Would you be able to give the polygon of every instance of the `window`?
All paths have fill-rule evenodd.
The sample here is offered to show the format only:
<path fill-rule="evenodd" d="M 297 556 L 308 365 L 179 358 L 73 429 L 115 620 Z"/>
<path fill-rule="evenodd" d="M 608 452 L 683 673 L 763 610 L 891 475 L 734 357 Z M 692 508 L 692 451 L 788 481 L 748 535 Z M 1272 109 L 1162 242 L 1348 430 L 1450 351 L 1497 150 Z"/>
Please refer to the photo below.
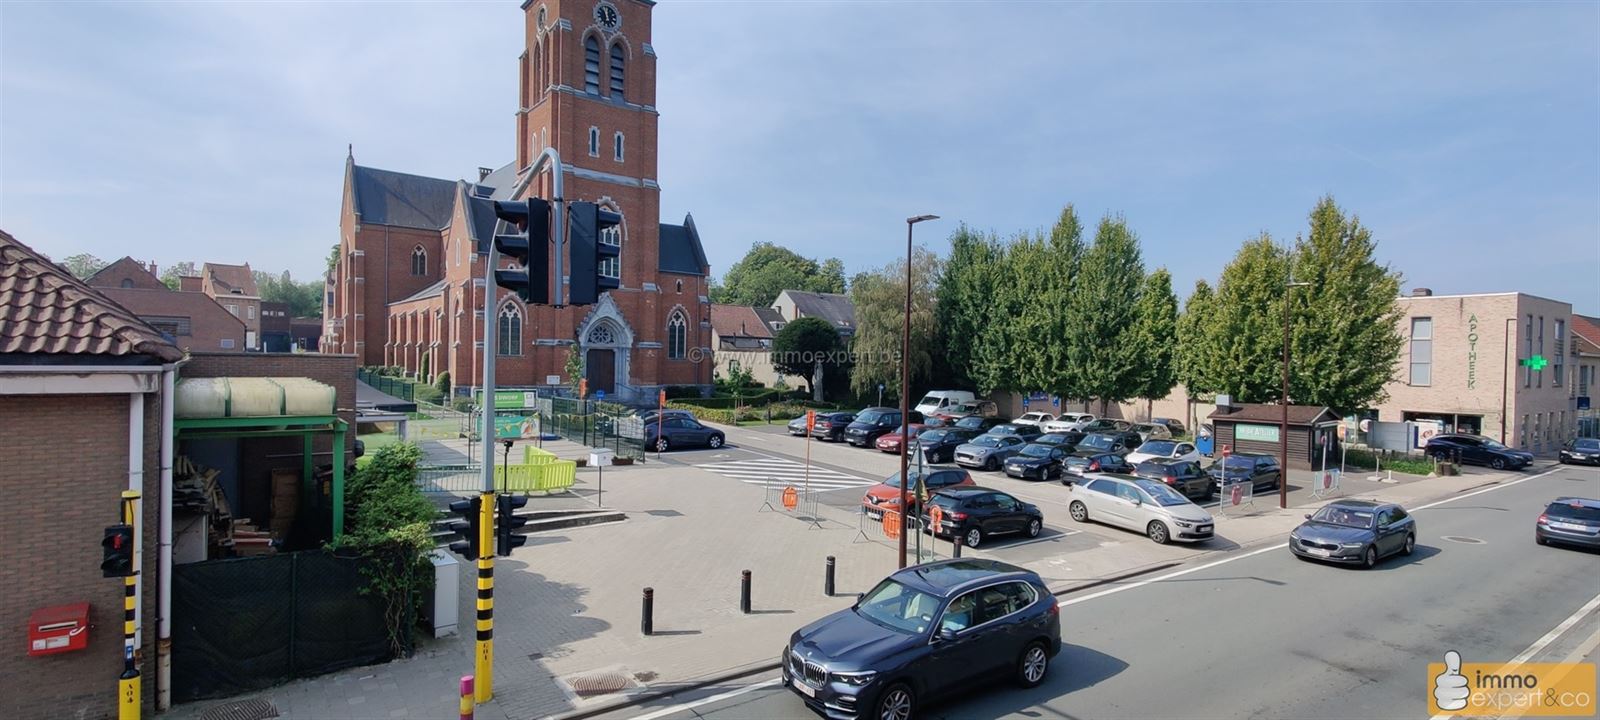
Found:
<path fill-rule="evenodd" d="M 1565 369 L 1564 360 L 1566 340 L 1565 335 L 1565 320 L 1557 319 L 1554 322 L 1554 338 L 1555 342 L 1553 366 L 1553 387 L 1560 387 L 1564 385 L 1564 375 Z"/>
<path fill-rule="evenodd" d="M 1431 386 L 1431 362 L 1432 322 L 1431 317 L 1416 317 L 1411 320 L 1410 371 L 1409 384 L 1413 386 Z"/>
<path fill-rule="evenodd" d="M 621 231 L 620 227 L 614 226 L 601 231 L 598 238 L 599 243 L 619 247 L 619 254 L 615 256 L 608 256 L 602 259 L 597 268 L 597 275 L 618 280 L 620 285 L 620 261 Z M 614 208 L 609 208 L 614 212 Z"/>
<path fill-rule="evenodd" d="M 611 96 L 618 100 L 624 100 L 624 88 L 625 50 L 620 42 L 611 46 L 610 55 L 610 74 L 609 83 Z"/>
<path fill-rule="evenodd" d="M 422 246 L 418 245 L 414 247 L 411 260 L 411 274 L 414 276 L 420 276 L 426 274 L 426 253 Z"/>
<path fill-rule="evenodd" d="M 238 305 L 234 304 L 226 305 L 228 312 L 237 318 L 239 314 L 238 309 Z"/>
<path fill-rule="evenodd" d="M 1524 360 L 1532 357 L 1533 353 L 1533 314 L 1527 314 L 1524 332 L 1525 344 L 1525 351 L 1522 356 Z M 1532 370 L 1530 365 L 1523 363 L 1524 384 L 1524 388 L 1531 387 L 1532 383 Z"/>
<path fill-rule="evenodd" d="M 1545 318 L 1539 315 L 1538 322 L 1538 353 L 1542 356 L 1545 350 Z M 1542 368 L 1537 371 L 1537 377 L 1536 386 L 1542 388 L 1543 386 L 1543 370 Z"/>
<path fill-rule="evenodd" d="M 683 280 L 676 280 L 676 290 L 678 294 L 682 294 L 683 290 Z"/>
<path fill-rule="evenodd" d="M 614 161 L 621 162 L 624 160 L 624 137 L 622 132 L 616 132 L 614 135 Z"/>
<path fill-rule="evenodd" d="M 1116 488 L 1118 484 L 1108 480 L 1095 480 L 1088 484 L 1088 489 L 1108 495 L 1113 495 L 1117 494 Z"/>
<path fill-rule="evenodd" d="M 973 591 L 962 595 L 951 602 L 945 611 L 939 626 L 941 632 L 948 630 L 959 632 L 976 624 L 978 591 Z"/>
<path fill-rule="evenodd" d="M 125 278 L 121 281 L 120 286 L 122 288 L 133 288 L 135 283 L 129 278 Z"/>
<path fill-rule="evenodd" d="M 674 312 L 668 321 L 668 358 L 673 359 L 680 359 L 686 356 L 686 320 L 681 312 Z"/>
<path fill-rule="evenodd" d="M 225 338 L 220 341 L 220 347 L 223 349 L 233 349 L 235 346 L 235 341 L 231 338 Z"/>
<path fill-rule="evenodd" d="M 599 130 L 596 126 L 589 129 L 589 145 L 588 149 L 590 157 L 598 157 L 599 153 Z"/>
<path fill-rule="evenodd" d="M 247 318 L 251 320 L 256 319 L 256 311 L 255 306 L 246 306 Z"/>
<path fill-rule="evenodd" d="M 600 91 L 600 62 L 601 58 L 599 41 L 592 35 L 585 39 L 585 91 L 590 94 L 598 95 Z"/>
<path fill-rule="evenodd" d="M 497 355 L 504 356 L 512 356 L 521 355 L 522 315 L 514 303 L 508 303 L 503 306 L 498 319 Z"/>

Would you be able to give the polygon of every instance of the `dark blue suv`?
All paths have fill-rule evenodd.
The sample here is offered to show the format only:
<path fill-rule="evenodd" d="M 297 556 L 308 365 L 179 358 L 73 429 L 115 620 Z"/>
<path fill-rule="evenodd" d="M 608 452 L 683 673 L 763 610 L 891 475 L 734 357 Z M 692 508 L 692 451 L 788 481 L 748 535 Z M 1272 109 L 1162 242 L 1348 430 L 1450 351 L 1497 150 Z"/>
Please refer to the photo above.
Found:
<path fill-rule="evenodd" d="M 795 631 L 782 655 L 782 673 L 785 684 L 812 709 L 837 720 L 865 717 L 887 720 L 902 720 L 921 714 L 921 703 L 996 675 L 1008 675 L 1025 688 L 1040 684 L 1061 645 L 1058 602 L 1035 572 L 992 560 L 956 559 L 905 568 L 886 578 L 849 608 L 832 614 Z"/>

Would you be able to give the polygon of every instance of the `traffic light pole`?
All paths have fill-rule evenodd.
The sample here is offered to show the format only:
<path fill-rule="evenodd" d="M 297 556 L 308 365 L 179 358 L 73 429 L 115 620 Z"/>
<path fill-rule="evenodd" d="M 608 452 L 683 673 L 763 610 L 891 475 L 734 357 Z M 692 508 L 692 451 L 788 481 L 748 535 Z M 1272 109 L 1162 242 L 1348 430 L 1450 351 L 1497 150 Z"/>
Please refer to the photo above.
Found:
<path fill-rule="evenodd" d="M 135 659 L 135 636 L 138 628 L 140 599 L 137 592 L 139 575 L 139 569 L 136 565 L 130 574 L 124 577 L 124 668 L 118 680 L 118 720 L 139 720 L 142 710 L 140 675 Z M 133 538 L 139 538 L 139 514 L 141 493 L 133 490 L 122 491 L 121 502 L 122 523 L 133 528 Z"/>
<path fill-rule="evenodd" d="M 495 361 L 497 349 L 497 324 L 493 310 L 497 306 L 498 286 L 495 280 L 495 271 L 499 263 L 499 256 L 493 242 L 488 245 L 485 274 L 484 350 L 481 436 L 484 449 L 482 467 L 482 486 L 480 500 L 480 525 L 477 537 L 471 540 L 477 544 L 477 573 L 476 626 L 474 700 L 481 705 L 493 698 L 493 563 L 494 467 L 492 450 L 495 437 Z"/>

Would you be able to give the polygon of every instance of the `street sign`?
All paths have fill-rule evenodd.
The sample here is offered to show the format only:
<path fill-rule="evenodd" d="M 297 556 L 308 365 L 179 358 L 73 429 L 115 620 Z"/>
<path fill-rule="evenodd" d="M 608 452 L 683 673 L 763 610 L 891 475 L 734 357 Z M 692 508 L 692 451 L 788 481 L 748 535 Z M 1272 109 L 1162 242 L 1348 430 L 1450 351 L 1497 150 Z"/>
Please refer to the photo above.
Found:
<path fill-rule="evenodd" d="M 606 394 L 604 390 L 596 390 L 595 396 L 598 401 L 603 401 Z"/>
<path fill-rule="evenodd" d="M 787 486 L 782 493 L 782 502 L 786 510 L 793 510 L 797 504 L 798 498 L 796 489 L 792 486 Z"/>
<path fill-rule="evenodd" d="M 808 433 L 814 431 L 816 418 L 816 410 L 807 410 L 806 417 L 806 428 Z"/>
<path fill-rule="evenodd" d="M 1347 434 L 1347 426 L 1341 422 L 1336 428 L 1336 434 L 1338 439 L 1342 442 L 1346 440 Z"/>
<path fill-rule="evenodd" d="M 1053 406 L 1059 408 L 1060 406 L 1060 396 L 1052 396 L 1051 400 Z"/>
<path fill-rule="evenodd" d="M 901 526 L 901 517 L 899 512 L 895 511 L 886 511 L 882 518 L 882 527 L 885 537 L 891 539 L 896 539 L 900 536 Z"/>
<path fill-rule="evenodd" d="M 1548 364 L 1548 359 L 1541 355 L 1534 355 L 1529 358 L 1524 360 L 1522 364 L 1535 371 L 1542 371 Z"/>
<path fill-rule="evenodd" d="M 1240 484 L 1236 484 L 1231 488 L 1230 495 L 1230 504 L 1234 506 L 1241 505 L 1243 489 Z"/>

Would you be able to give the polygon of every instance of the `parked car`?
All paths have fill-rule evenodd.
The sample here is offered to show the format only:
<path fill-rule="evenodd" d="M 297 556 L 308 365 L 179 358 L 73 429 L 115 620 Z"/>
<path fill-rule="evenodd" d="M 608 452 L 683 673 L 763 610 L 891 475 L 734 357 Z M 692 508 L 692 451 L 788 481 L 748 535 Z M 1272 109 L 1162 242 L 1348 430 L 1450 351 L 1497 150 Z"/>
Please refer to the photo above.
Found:
<path fill-rule="evenodd" d="M 642 429 L 647 426 L 655 424 L 658 415 L 663 418 L 671 417 L 696 418 L 691 411 L 676 409 L 669 409 L 649 408 L 626 415 L 612 416 L 601 414 L 595 415 L 595 426 L 598 431 L 604 434 L 609 434 L 621 431 L 633 431 L 629 429 Z"/>
<path fill-rule="evenodd" d="M 1017 423 L 1005 423 L 992 426 L 986 434 L 1016 436 L 1030 441 L 1042 434 L 1037 426 Z"/>
<path fill-rule="evenodd" d="M 981 433 L 985 433 L 995 426 L 1007 423 L 1010 419 L 997 416 L 968 415 L 957 420 L 954 426 L 959 428 L 976 430 Z"/>
<path fill-rule="evenodd" d="M 649 422 L 644 427 L 644 447 L 661 452 L 676 448 L 699 446 L 718 448 L 725 444 L 725 434 L 721 431 L 704 425 L 692 417 L 666 416 L 659 422 Z"/>
<path fill-rule="evenodd" d="M 929 391 L 912 409 L 926 415 L 937 413 L 955 407 L 975 402 L 975 396 L 971 391 L 948 390 Z"/>
<path fill-rule="evenodd" d="M 846 429 L 855 419 L 855 414 L 847 412 L 835 412 L 831 413 L 818 413 L 812 432 L 812 438 L 834 442 L 842 441 Z"/>
<path fill-rule="evenodd" d="M 1069 513 L 1075 522 L 1095 521 L 1143 533 L 1158 545 L 1173 541 L 1196 542 L 1211 539 L 1214 534 L 1214 520 L 1210 514 L 1167 485 L 1146 479 L 1099 476 L 1077 481 L 1067 480 L 1069 495 Z"/>
<path fill-rule="evenodd" d="M 927 468 L 920 473 L 913 468 L 907 472 L 912 481 L 907 493 L 914 512 L 918 506 L 917 484 L 920 477 L 928 492 L 958 486 L 969 486 L 974 484 L 970 474 L 960 468 Z M 867 490 L 862 501 L 863 512 L 875 519 L 881 519 L 884 511 L 897 511 L 900 506 L 900 487 L 901 475 L 897 472 Z"/>
<path fill-rule="evenodd" d="M 1600 500 L 1571 497 L 1561 497 L 1551 502 L 1536 521 L 1536 542 L 1541 545 L 1552 543 L 1568 544 L 1600 550 Z"/>
<path fill-rule="evenodd" d="M 920 450 L 924 455 L 924 461 L 930 464 L 953 462 L 955 449 L 959 446 L 968 442 L 979 435 L 979 431 L 955 427 L 942 427 L 925 430 L 912 440 L 913 451 Z"/>
<path fill-rule="evenodd" d="M 899 720 L 916 717 L 941 694 L 961 692 L 996 675 L 1008 675 L 1025 688 L 1040 685 L 1061 646 L 1059 604 L 1037 573 L 995 561 L 961 558 L 903 568 L 882 581 L 851 606 L 810 623 L 792 634 L 782 656 L 781 680 L 813 710 L 829 718 L 854 717 Z"/>
<path fill-rule="evenodd" d="M 1101 433 L 1115 431 L 1126 431 L 1131 430 L 1132 424 L 1126 421 L 1106 418 L 1101 418 L 1090 422 L 1084 425 L 1081 430 L 1087 433 Z"/>
<path fill-rule="evenodd" d="M 1016 454 L 1006 460 L 1004 467 L 1006 475 L 1019 478 L 1045 480 L 1055 477 L 1060 477 L 1064 472 L 1065 462 L 1069 454 L 1067 450 L 1057 446 L 1036 443 L 1032 443 L 1025 446 Z"/>
<path fill-rule="evenodd" d="M 1464 464 L 1486 465 L 1498 470 L 1522 468 L 1532 464 L 1534 458 L 1531 453 L 1510 448 L 1495 440 L 1481 436 L 1465 434 L 1442 434 L 1432 438 L 1427 442 L 1424 453 L 1429 457 L 1441 461 L 1453 461 L 1457 459 Z"/>
<path fill-rule="evenodd" d="M 1046 433 L 1033 440 L 1034 443 L 1060 447 L 1069 452 L 1073 451 L 1078 443 L 1085 437 L 1084 433 L 1073 431 L 1064 431 Z"/>
<path fill-rule="evenodd" d="M 882 452 L 897 454 L 901 453 L 901 446 L 902 436 L 900 427 L 889 432 L 877 438 L 875 442 L 875 447 Z M 905 428 L 910 438 L 914 439 L 927 427 L 920 423 L 913 423 Z"/>
<path fill-rule="evenodd" d="M 1081 477 L 1091 473 L 1105 472 L 1131 474 L 1134 470 L 1134 466 L 1128 463 L 1122 453 L 1086 451 L 1081 448 L 1065 460 L 1065 469 L 1067 473 Z"/>
<path fill-rule="evenodd" d="M 1157 417 L 1150 420 L 1153 423 L 1165 425 L 1174 436 L 1179 436 L 1186 433 L 1186 427 L 1181 421 L 1171 418 Z"/>
<path fill-rule="evenodd" d="M 1276 490 L 1282 479 L 1282 473 L 1277 458 L 1269 455 L 1247 454 L 1230 456 L 1211 465 L 1206 472 L 1210 480 L 1210 493 L 1221 495 L 1221 486 L 1224 479 L 1229 483 L 1251 482 L 1253 491 Z"/>
<path fill-rule="evenodd" d="M 950 406 L 932 414 L 944 420 L 952 421 L 969 416 L 994 417 L 998 415 L 997 407 L 993 402 L 985 400 L 977 400 Z"/>
<path fill-rule="evenodd" d="M 852 445 L 860 447 L 869 447 L 882 435 L 900 427 L 901 419 L 899 409 L 878 407 L 866 409 L 856 415 L 853 422 L 849 423 L 843 434 L 844 439 Z M 909 422 L 918 423 L 922 420 L 920 412 L 911 411 Z"/>
<path fill-rule="evenodd" d="M 1002 492 L 976 486 L 945 489 L 930 495 L 929 504 L 939 506 L 941 513 L 940 527 L 931 527 L 930 508 L 921 510 L 923 525 L 936 536 L 959 537 L 966 547 L 979 547 L 987 537 L 994 535 L 1020 533 L 1029 538 L 1038 537 L 1043 527 L 1042 513 L 1038 507 Z"/>
<path fill-rule="evenodd" d="M 1134 424 L 1131 430 L 1139 434 L 1142 442 L 1157 439 L 1172 439 L 1172 433 L 1165 425 L 1153 423 Z"/>
<path fill-rule="evenodd" d="M 1600 439 L 1588 438 L 1578 438 L 1568 442 L 1559 452 L 1558 461 L 1563 464 L 1595 464 L 1600 465 Z"/>
<path fill-rule="evenodd" d="M 1151 439 L 1140 445 L 1126 457 L 1129 462 L 1135 464 L 1154 459 L 1181 459 L 1198 461 L 1201 457 L 1199 452 L 1192 443 L 1175 441 L 1170 439 Z"/>
<path fill-rule="evenodd" d="M 1091 454 L 1114 453 L 1121 455 L 1126 455 L 1141 444 L 1130 433 L 1114 432 L 1112 433 L 1089 433 L 1076 445 L 1076 452 L 1083 454 Z"/>
<path fill-rule="evenodd" d="M 786 425 L 787 433 L 792 436 L 804 436 L 808 434 L 807 425 L 807 418 L 804 414 L 798 417 L 790 420 Z"/>
<path fill-rule="evenodd" d="M 1094 415 L 1086 413 L 1069 413 L 1061 413 L 1054 419 L 1043 424 L 1042 429 L 1047 432 L 1083 431 L 1083 427 L 1097 420 Z"/>
<path fill-rule="evenodd" d="M 1201 467 L 1198 461 L 1173 459 L 1157 459 L 1136 464 L 1134 475 L 1165 484 L 1188 498 L 1204 501 L 1211 497 L 1210 478 Z"/>
<path fill-rule="evenodd" d="M 1380 559 L 1396 553 L 1410 555 L 1415 548 L 1416 521 L 1400 505 L 1363 500 L 1338 500 L 1307 516 L 1307 521 L 1291 532 L 1289 546 L 1293 554 L 1300 558 L 1373 567 Z"/>
<path fill-rule="evenodd" d="M 1012 422 L 1013 424 L 1024 425 L 1029 425 L 1042 428 L 1043 424 L 1054 420 L 1053 414 L 1042 412 L 1027 412 Z"/>
<path fill-rule="evenodd" d="M 1020 451 L 1027 441 L 1017 435 L 1003 435 L 985 434 L 957 447 L 954 454 L 956 464 L 966 467 L 980 468 L 986 470 L 998 469 L 1003 461 Z"/>

